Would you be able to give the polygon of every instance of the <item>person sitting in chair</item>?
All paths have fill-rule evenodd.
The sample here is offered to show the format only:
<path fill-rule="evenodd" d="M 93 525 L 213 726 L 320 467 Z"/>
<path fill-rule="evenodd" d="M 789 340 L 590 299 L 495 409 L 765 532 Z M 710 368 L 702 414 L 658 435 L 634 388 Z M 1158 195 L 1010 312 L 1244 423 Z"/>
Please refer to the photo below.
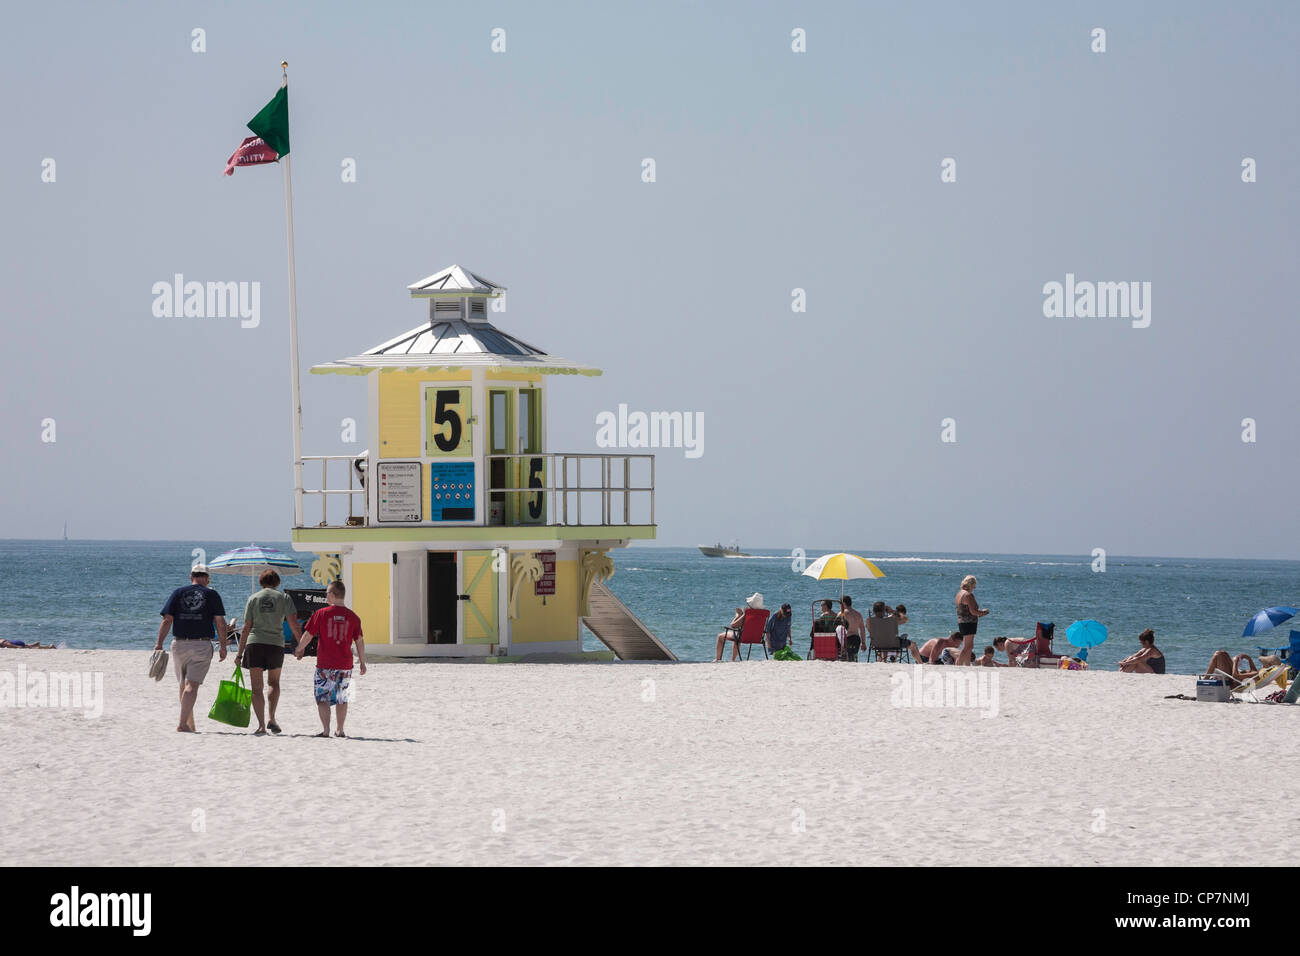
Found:
<path fill-rule="evenodd" d="M 730 623 L 717 636 L 715 658 L 715 662 L 721 662 L 724 643 L 729 640 L 733 642 L 733 654 L 730 660 L 735 661 L 740 660 L 739 651 L 739 640 L 745 617 L 745 609 L 735 608 L 735 615 Z M 751 609 L 758 610 L 763 609 L 763 597 L 761 593 L 756 592 L 746 599 L 746 606 Z"/>
<path fill-rule="evenodd" d="M 1232 658 L 1227 650 L 1220 649 L 1213 655 L 1206 669 L 1205 676 L 1210 677 L 1221 676 L 1228 679 L 1230 689 L 1258 676 L 1264 668 L 1282 663 L 1279 657 L 1272 655 L 1261 655 L 1258 669 L 1249 654 L 1241 653 Z"/>
<path fill-rule="evenodd" d="M 834 633 L 837 626 L 842 623 L 842 618 L 834 613 L 832 600 L 826 599 L 821 602 L 821 614 L 815 621 L 810 633 Z"/>

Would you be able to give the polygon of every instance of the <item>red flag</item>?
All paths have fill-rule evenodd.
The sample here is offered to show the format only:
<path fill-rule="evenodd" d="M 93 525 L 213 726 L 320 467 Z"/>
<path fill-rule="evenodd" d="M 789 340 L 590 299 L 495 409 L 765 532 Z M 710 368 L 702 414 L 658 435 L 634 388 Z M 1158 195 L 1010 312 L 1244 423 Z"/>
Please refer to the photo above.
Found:
<path fill-rule="evenodd" d="M 224 172 L 227 176 L 232 175 L 235 167 L 273 163 L 278 161 L 279 154 L 265 143 L 262 138 L 254 136 L 246 138 L 228 160 Z"/>

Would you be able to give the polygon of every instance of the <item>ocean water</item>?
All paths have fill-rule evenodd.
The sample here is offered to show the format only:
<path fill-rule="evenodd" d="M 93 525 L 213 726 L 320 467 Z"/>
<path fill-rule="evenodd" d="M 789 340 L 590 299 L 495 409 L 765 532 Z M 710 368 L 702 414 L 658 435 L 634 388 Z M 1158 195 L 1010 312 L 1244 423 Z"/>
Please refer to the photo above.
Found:
<path fill-rule="evenodd" d="M 1064 630 L 1076 619 L 1093 618 L 1108 626 L 1108 641 L 1089 652 L 1090 667 L 1114 670 L 1116 662 L 1139 649 L 1137 634 L 1152 627 L 1171 673 L 1200 674 L 1215 649 L 1255 652 L 1258 645 L 1277 646 L 1288 644 L 1286 623 L 1258 638 L 1241 637 L 1246 621 L 1262 607 L 1282 604 L 1297 605 L 1300 562 L 1108 556 L 1104 573 L 1093 572 L 1091 556 L 900 553 L 857 551 L 877 563 L 885 578 L 845 582 L 845 591 L 865 614 L 876 599 L 908 606 L 910 638 L 920 641 L 956 630 L 954 599 L 963 576 L 973 573 L 978 579 L 976 599 L 992 613 L 981 620 L 975 644 L 977 654 L 997 635 L 1031 636 L 1038 621 L 1056 623 L 1055 650 L 1070 651 Z M 751 558 L 705 558 L 697 549 L 641 548 L 611 552 L 617 569 L 609 587 L 682 659 L 713 659 L 716 636 L 747 596 L 759 590 L 770 609 L 788 601 L 794 610 L 795 650 L 806 657 L 813 600 L 840 596 L 840 581 L 819 582 L 795 572 L 789 551 L 750 550 Z M 807 563 L 826 552 L 809 550 Z"/>
<path fill-rule="evenodd" d="M 977 599 L 992 612 L 980 623 L 977 652 L 998 635 L 1029 636 L 1038 620 L 1057 624 L 1056 649 L 1069 650 L 1064 629 L 1077 618 L 1094 618 L 1109 627 L 1109 641 L 1089 653 L 1091 666 L 1106 669 L 1137 649 L 1137 633 L 1151 627 L 1173 673 L 1198 674 L 1216 648 L 1254 653 L 1258 644 L 1285 645 L 1289 628 L 1286 624 L 1256 640 L 1240 637 L 1247 619 L 1263 606 L 1296 603 L 1300 562 L 1167 558 L 1108 557 L 1105 573 L 1095 573 L 1086 556 L 862 553 L 876 561 L 887 577 L 876 581 L 847 581 L 845 589 L 865 611 L 876 600 L 908 605 L 913 640 L 945 635 L 955 629 L 954 595 L 965 573 L 978 576 Z M 187 582 L 192 548 L 203 547 L 209 557 L 250 542 L 32 541 L 0 540 L 0 637 L 88 648 L 149 648 L 156 637 L 160 608 L 172 589 Z M 750 558 L 706 559 L 696 548 L 635 547 L 611 552 L 617 570 L 609 586 L 682 660 L 712 660 L 715 636 L 749 594 L 760 590 L 769 609 L 787 601 L 795 607 L 795 649 L 804 654 L 814 599 L 840 596 L 840 582 L 817 582 L 795 572 L 788 552 L 756 550 Z M 241 615 L 251 585 L 247 576 L 214 575 L 212 584 L 222 595 L 229 616 Z M 310 587 L 315 585 L 307 574 L 284 578 L 284 587 Z M 291 553 L 288 542 L 257 542 Z M 588 634 L 587 647 L 602 646 Z M 810 550 L 808 562 L 823 553 Z"/>

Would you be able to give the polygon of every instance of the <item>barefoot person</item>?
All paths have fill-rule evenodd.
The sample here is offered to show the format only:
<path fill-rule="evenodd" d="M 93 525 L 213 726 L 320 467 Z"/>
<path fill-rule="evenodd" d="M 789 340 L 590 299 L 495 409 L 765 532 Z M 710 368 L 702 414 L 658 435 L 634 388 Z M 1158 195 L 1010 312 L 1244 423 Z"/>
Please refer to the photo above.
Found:
<path fill-rule="evenodd" d="M 862 613 L 853 607 L 851 595 L 844 595 L 841 599 L 840 617 L 846 630 L 844 637 L 847 641 L 847 658 L 856 661 L 859 651 L 867 646 L 867 635 L 866 624 Z"/>
<path fill-rule="evenodd" d="M 249 667 L 253 709 L 259 725 L 254 735 L 264 735 L 268 728 L 276 735 L 282 732 L 275 719 L 280 692 L 280 677 L 284 654 L 283 624 L 287 621 L 295 639 L 300 640 L 302 635 L 294 603 L 289 596 L 278 590 L 281 579 L 275 570 L 267 570 L 258 579 L 263 588 L 252 595 L 246 604 L 245 618 L 235 665 Z M 264 701 L 262 682 L 265 671 L 269 693 Z M 269 705 L 269 722 L 266 711 Z"/>
<path fill-rule="evenodd" d="M 1165 673 L 1166 662 L 1163 654 L 1155 645 L 1154 632 L 1150 629 L 1146 629 L 1139 636 L 1140 650 L 1118 662 L 1119 670 L 1125 673 L 1140 673 L 1161 674 Z"/>
<path fill-rule="evenodd" d="M 989 613 L 988 609 L 979 607 L 973 592 L 978 583 L 974 575 L 968 575 L 963 580 L 955 598 L 958 626 L 958 631 L 964 641 L 957 659 L 958 665 L 968 665 L 972 661 L 974 640 L 977 630 L 978 620 Z"/>
<path fill-rule="evenodd" d="M 1205 672 L 1206 677 L 1222 676 L 1229 679 L 1231 688 L 1258 676 L 1261 671 L 1267 667 L 1282 663 L 1276 655 L 1261 655 L 1258 669 L 1250 655 L 1243 653 L 1230 657 L 1228 650 L 1219 650 L 1214 653 Z"/>
<path fill-rule="evenodd" d="M 739 639 L 745 616 L 745 610 L 737 607 L 732 621 L 717 635 L 715 655 L 715 662 L 721 662 L 724 644 L 729 640 L 733 642 L 733 652 L 731 660 L 736 661 L 740 660 L 739 651 Z M 746 599 L 746 606 L 751 609 L 761 610 L 763 606 L 763 595 L 757 592 Z"/>
<path fill-rule="evenodd" d="M 318 640 L 314 693 L 323 730 L 317 737 L 330 737 L 330 707 L 336 707 L 336 737 L 346 737 L 344 726 L 351 694 L 351 678 L 353 663 L 352 646 L 355 641 L 360 674 L 365 675 L 364 643 L 360 618 L 343 604 L 347 592 L 342 581 L 336 580 L 327 587 L 326 597 L 328 606 L 317 610 L 308 621 L 296 644 L 295 657 L 300 660 L 313 636 Z"/>
<path fill-rule="evenodd" d="M 954 632 L 947 638 L 932 638 L 920 647 L 919 654 L 922 663 L 939 664 L 952 664 L 957 662 L 952 653 L 952 649 L 962 644 L 962 637 L 958 632 Z"/>
<path fill-rule="evenodd" d="M 154 650 L 162 650 L 164 641 L 170 630 L 174 634 L 170 651 L 179 685 L 180 715 L 177 732 L 196 732 L 193 715 L 198 689 L 209 671 L 212 657 L 212 639 L 219 636 L 220 661 L 226 660 L 228 635 L 223 602 L 219 594 L 208 586 L 210 578 L 206 565 L 196 565 L 191 569 L 190 584 L 174 590 L 161 610 L 162 620 Z"/>

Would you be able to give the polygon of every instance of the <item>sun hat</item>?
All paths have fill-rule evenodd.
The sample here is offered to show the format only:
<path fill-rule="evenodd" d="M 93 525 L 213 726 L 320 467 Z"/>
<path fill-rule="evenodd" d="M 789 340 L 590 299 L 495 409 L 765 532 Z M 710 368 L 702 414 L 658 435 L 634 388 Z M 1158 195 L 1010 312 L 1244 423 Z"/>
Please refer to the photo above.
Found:
<path fill-rule="evenodd" d="M 746 605 L 752 609 L 763 609 L 763 596 L 760 592 L 756 592 L 746 599 Z"/>

